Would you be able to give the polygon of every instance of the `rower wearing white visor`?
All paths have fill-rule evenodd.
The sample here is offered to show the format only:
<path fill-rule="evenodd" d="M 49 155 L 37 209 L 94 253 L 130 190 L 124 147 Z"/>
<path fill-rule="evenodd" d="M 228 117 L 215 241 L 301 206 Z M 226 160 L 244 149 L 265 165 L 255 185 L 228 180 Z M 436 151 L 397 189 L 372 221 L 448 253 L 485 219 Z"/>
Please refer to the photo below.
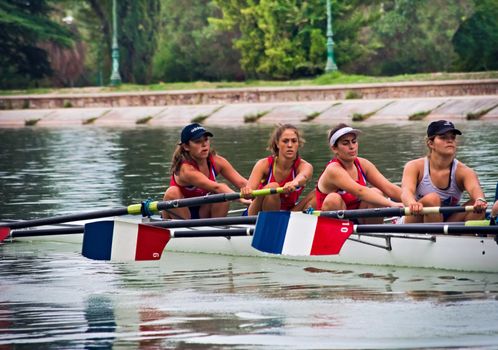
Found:
<path fill-rule="evenodd" d="M 325 211 L 332 210 L 361 209 L 381 207 L 403 207 L 400 202 L 401 188 L 391 182 L 377 169 L 373 163 L 364 158 L 358 157 L 358 136 L 362 131 L 341 123 L 329 132 L 328 138 L 331 151 L 334 155 L 333 159 L 329 161 L 319 179 L 315 190 L 316 196 L 316 209 Z M 382 223 L 382 218 L 358 219 L 359 223 Z M 374 187 L 368 187 L 369 183 Z"/>

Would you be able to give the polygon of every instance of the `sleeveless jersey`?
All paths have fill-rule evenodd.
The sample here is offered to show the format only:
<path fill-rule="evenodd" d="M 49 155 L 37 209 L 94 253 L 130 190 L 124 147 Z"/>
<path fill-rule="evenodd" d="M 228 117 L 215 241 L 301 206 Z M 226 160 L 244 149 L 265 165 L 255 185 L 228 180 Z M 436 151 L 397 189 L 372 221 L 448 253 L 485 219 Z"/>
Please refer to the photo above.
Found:
<path fill-rule="evenodd" d="M 339 194 L 346 205 L 346 210 L 358 209 L 360 204 L 360 199 L 352 194 L 347 192 L 343 190 L 338 190 L 337 193 Z M 358 178 L 357 183 L 362 186 L 367 186 L 366 176 L 359 162 L 358 158 L 354 159 L 354 163 L 357 169 Z M 318 187 L 318 183 L 317 181 L 316 192 L 316 200 L 317 210 L 321 210 L 322 206 L 327 194 L 320 191 Z M 327 163 L 326 168 L 332 163 L 339 163 L 344 169 L 344 166 L 336 157 Z M 323 171 L 320 176 L 320 178 L 323 174 Z"/>
<path fill-rule="evenodd" d="M 421 181 L 417 186 L 416 191 L 416 199 L 417 201 L 426 195 L 433 192 L 437 193 L 440 197 L 442 206 L 454 206 L 458 205 L 462 196 L 462 192 L 459 188 L 456 182 L 456 175 L 455 175 L 458 163 L 458 160 L 455 159 L 452 163 L 449 179 L 449 185 L 446 189 L 441 189 L 435 186 L 432 182 L 430 176 L 430 171 L 429 160 L 426 156 L 424 163 L 424 172 L 423 177 Z"/>
<path fill-rule="evenodd" d="M 280 210 L 290 210 L 294 207 L 298 200 L 304 188 L 302 187 L 297 187 L 295 191 L 286 194 L 282 193 L 280 194 L 281 206 Z M 269 168 L 269 173 L 266 179 L 262 180 L 258 188 L 261 189 L 269 183 L 273 182 L 277 182 L 274 176 L 275 158 L 273 155 L 267 157 Z M 295 161 L 289 174 L 286 179 L 278 183 L 280 187 L 284 186 L 287 182 L 294 180 L 297 174 L 297 169 L 299 166 L 301 160 L 299 156 Z"/>
<path fill-rule="evenodd" d="M 181 192 L 185 198 L 189 198 L 208 195 L 209 192 L 201 188 L 194 186 L 182 186 L 178 185 L 175 179 L 175 175 L 172 174 L 170 182 L 170 186 L 175 186 L 179 187 Z M 217 174 L 214 165 L 214 160 L 212 155 L 209 155 L 208 159 L 209 173 L 209 177 L 208 175 L 209 180 L 216 181 Z M 196 162 L 183 161 L 182 164 L 184 163 L 189 164 L 193 166 L 200 171 L 198 166 Z"/>

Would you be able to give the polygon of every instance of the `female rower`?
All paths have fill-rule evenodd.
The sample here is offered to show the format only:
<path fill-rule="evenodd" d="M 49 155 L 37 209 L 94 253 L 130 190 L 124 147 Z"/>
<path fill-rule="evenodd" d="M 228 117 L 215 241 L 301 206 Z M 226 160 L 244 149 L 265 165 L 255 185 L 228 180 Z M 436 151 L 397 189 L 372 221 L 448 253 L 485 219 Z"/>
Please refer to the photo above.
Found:
<path fill-rule="evenodd" d="M 492 208 L 490 217 L 491 219 L 491 224 L 496 225 L 498 225 L 498 219 L 497 221 L 498 213 L 498 199 L 494 204 Z"/>
<path fill-rule="evenodd" d="M 400 199 L 401 188 L 387 180 L 374 165 L 367 159 L 358 157 L 358 135 L 360 131 L 352 128 L 342 122 L 329 132 L 328 138 L 330 147 L 334 155 L 319 178 L 315 189 L 317 210 L 341 210 L 362 209 L 380 207 L 401 207 Z M 370 219 L 359 219 L 359 223 L 382 223 L 382 218 L 372 218 Z M 372 188 L 367 187 L 367 182 L 376 187 Z"/>
<path fill-rule="evenodd" d="M 240 191 L 246 198 L 250 198 L 251 191 L 258 188 L 270 188 L 283 187 L 284 193 L 254 198 L 248 210 L 248 215 L 256 215 L 259 211 L 280 210 L 302 210 L 302 203 L 298 204 L 298 200 L 308 180 L 312 178 L 313 170 L 312 165 L 300 157 L 298 152 L 299 148 L 303 146 L 304 140 L 296 127 L 290 124 L 286 124 L 276 127 L 268 141 L 268 148 L 272 154 L 265 158 L 258 160 L 254 166 L 248 181 L 247 186 L 242 187 Z"/>
<path fill-rule="evenodd" d="M 406 217 L 404 221 L 408 223 L 421 222 L 462 221 L 484 219 L 487 204 L 476 173 L 470 168 L 456 159 L 457 144 L 455 135 L 462 135 L 461 131 L 456 128 L 451 121 L 439 120 L 428 124 L 426 143 L 428 150 L 428 155 L 408 162 L 404 169 L 402 183 L 402 199 L 404 204 L 410 208 L 411 212 L 415 214 L 420 213 L 424 206 L 432 207 L 447 206 L 457 206 L 462 196 L 463 191 L 467 191 L 471 199 L 463 205 L 475 205 L 475 212 L 461 213 L 456 213 L 446 216 L 435 214 L 421 216 L 417 215 Z"/>
<path fill-rule="evenodd" d="M 216 177 L 219 173 L 227 180 L 238 188 L 246 186 L 247 182 L 224 157 L 219 156 L 211 147 L 210 137 L 214 135 L 196 122 L 184 127 L 181 133 L 181 142 L 177 145 L 172 158 L 170 187 L 165 191 L 164 200 L 173 200 L 177 199 L 204 196 L 210 193 L 228 193 L 235 192 L 226 184 L 217 182 Z M 162 213 L 163 218 L 183 219 L 196 218 L 222 217 L 227 215 L 229 207 L 229 202 L 204 204 L 196 207 L 171 209 Z M 247 200 L 240 200 L 247 204 L 251 202 Z"/>

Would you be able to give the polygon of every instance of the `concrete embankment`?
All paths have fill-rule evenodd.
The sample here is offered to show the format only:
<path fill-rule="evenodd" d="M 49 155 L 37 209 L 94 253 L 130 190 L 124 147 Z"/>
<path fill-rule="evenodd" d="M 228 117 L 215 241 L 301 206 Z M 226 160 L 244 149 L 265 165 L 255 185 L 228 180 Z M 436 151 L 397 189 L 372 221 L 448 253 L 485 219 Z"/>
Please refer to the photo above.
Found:
<path fill-rule="evenodd" d="M 181 126 L 193 121 L 199 121 L 207 125 L 234 126 L 252 122 L 273 124 L 281 122 L 331 124 L 355 121 L 385 123 L 397 121 L 445 119 L 469 119 L 498 120 L 498 79 L 486 80 L 372 84 L 314 87 L 223 89 L 214 90 L 117 93 L 6 96 L 0 97 L 0 127 L 84 125 L 119 126 L 133 126 L 139 124 L 163 126 Z"/>

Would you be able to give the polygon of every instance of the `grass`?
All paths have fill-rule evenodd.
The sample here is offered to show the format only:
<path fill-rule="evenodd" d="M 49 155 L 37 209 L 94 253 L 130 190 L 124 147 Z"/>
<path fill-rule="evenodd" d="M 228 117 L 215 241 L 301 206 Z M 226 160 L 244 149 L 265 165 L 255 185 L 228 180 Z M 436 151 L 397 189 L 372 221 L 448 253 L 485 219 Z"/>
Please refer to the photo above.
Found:
<path fill-rule="evenodd" d="M 263 111 L 253 114 L 249 114 L 245 116 L 244 117 L 244 123 L 254 123 L 269 112 L 270 111 Z"/>
<path fill-rule="evenodd" d="M 316 111 L 317 112 L 313 112 L 309 114 L 303 119 L 300 121 L 305 122 L 309 122 L 313 120 L 321 114 L 320 112 Z"/>
<path fill-rule="evenodd" d="M 42 119 L 40 118 L 36 119 L 33 119 L 25 120 L 25 126 L 34 126 Z"/>
<path fill-rule="evenodd" d="M 477 120 L 479 119 L 490 111 L 497 107 L 498 107 L 498 104 L 486 109 L 480 110 L 474 113 L 471 112 L 467 113 L 466 118 L 468 120 Z"/>
<path fill-rule="evenodd" d="M 154 118 L 151 116 L 146 116 L 146 117 L 138 119 L 136 122 L 137 125 L 144 124 L 146 124 L 152 119 Z"/>
<path fill-rule="evenodd" d="M 210 116 L 209 115 L 205 115 L 201 114 L 202 115 L 198 115 L 191 119 L 191 123 L 201 123 L 206 119 Z"/>
<path fill-rule="evenodd" d="M 301 86 L 319 86 L 326 85 L 384 83 L 393 82 L 426 81 L 463 79 L 461 80 L 476 79 L 498 79 L 498 71 L 489 71 L 487 72 L 438 73 L 431 73 L 409 74 L 385 77 L 381 76 L 367 76 L 363 75 L 347 74 L 339 72 L 326 73 L 313 79 L 302 79 L 283 81 L 253 80 L 249 80 L 241 82 L 230 81 L 211 82 L 203 81 L 166 83 L 162 82 L 155 84 L 144 85 L 130 84 L 123 84 L 117 87 L 112 87 L 108 86 L 100 87 L 62 88 L 46 88 L 11 90 L 0 90 L 0 95 L 43 94 L 95 93 L 155 91 L 196 90 L 231 88 L 274 87 Z"/>
<path fill-rule="evenodd" d="M 379 111 L 393 103 L 395 102 L 393 101 L 392 101 L 388 103 L 375 110 L 368 113 L 363 114 L 361 113 L 353 113 L 352 117 L 352 121 L 360 122 L 365 120 L 367 119 L 378 112 Z"/>
<path fill-rule="evenodd" d="M 411 121 L 417 121 L 422 120 L 428 115 L 431 113 L 431 110 L 426 110 L 428 111 L 422 111 L 414 113 L 410 115 L 409 115 L 408 119 Z"/>

